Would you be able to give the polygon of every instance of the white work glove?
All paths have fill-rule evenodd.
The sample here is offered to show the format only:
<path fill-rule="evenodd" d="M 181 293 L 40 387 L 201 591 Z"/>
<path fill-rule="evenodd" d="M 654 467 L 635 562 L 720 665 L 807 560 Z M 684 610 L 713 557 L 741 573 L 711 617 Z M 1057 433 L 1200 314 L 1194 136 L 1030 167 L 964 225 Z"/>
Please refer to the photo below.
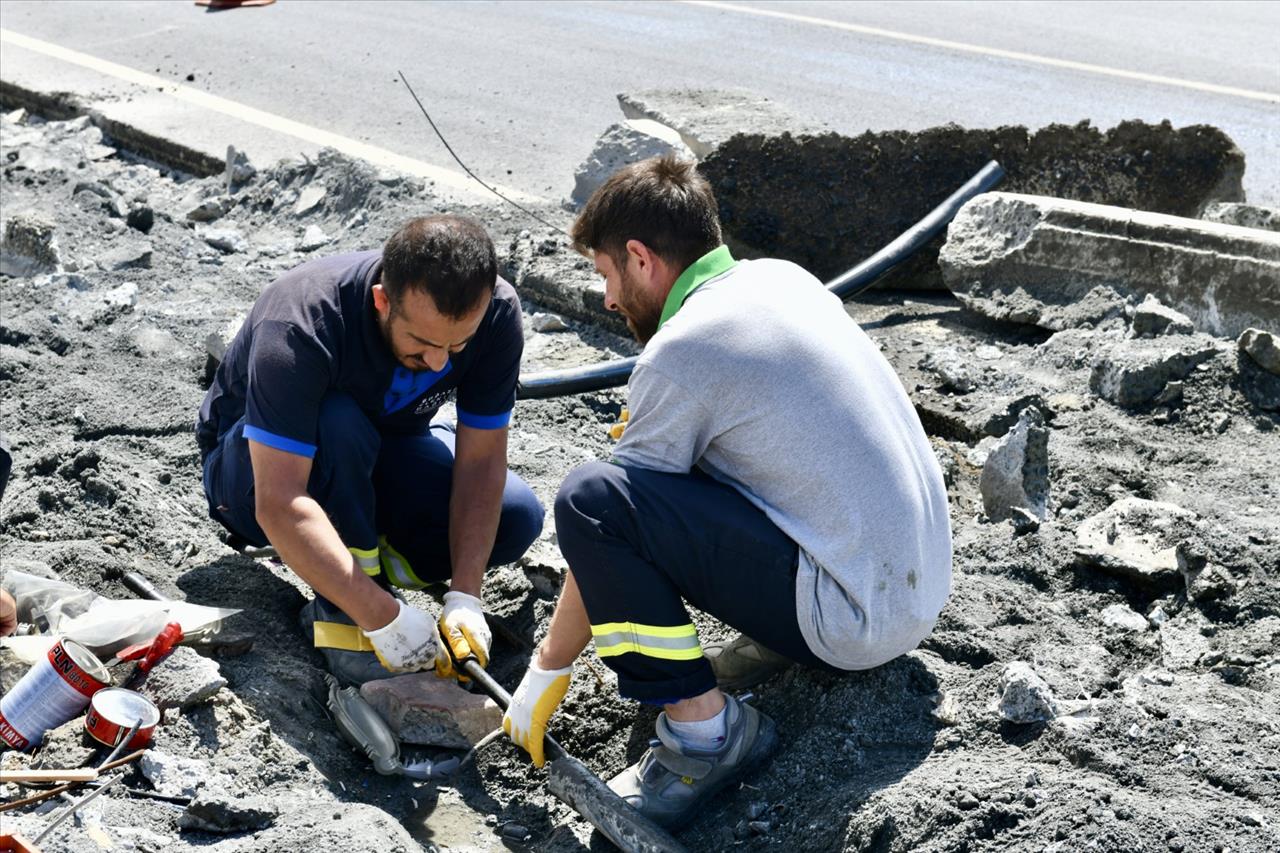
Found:
<path fill-rule="evenodd" d="M 529 668 L 515 692 L 503 718 L 503 728 L 512 741 L 529 753 L 535 766 L 541 767 L 545 764 L 544 749 L 544 738 L 548 721 L 565 696 L 571 680 L 572 665 L 561 669 L 545 670 L 538 666 L 536 659 L 531 660 Z"/>
<path fill-rule="evenodd" d="M 397 599 L 399 613 L 391 622 L 379 629 L 361 632 L 372 642 L 377 656 L 385 668 L 394 672 L 407 672 L 430 669 L 434 665 L 436 651 L 435 632 L 430 615 Z"/>
<path fill-rule="evenodd" d="M 456 678 L 462 682 L 469 681 L 461 664 L 468 659 L 475 659 L 482 668 L 487 667 L 492 637 L 483 612 L 481 599 L 460 591 L 452 591 L 444 594 L 444 607 L 436 626 L 439 638 L 435 663 L 436 675 L 443 678 Z"/>

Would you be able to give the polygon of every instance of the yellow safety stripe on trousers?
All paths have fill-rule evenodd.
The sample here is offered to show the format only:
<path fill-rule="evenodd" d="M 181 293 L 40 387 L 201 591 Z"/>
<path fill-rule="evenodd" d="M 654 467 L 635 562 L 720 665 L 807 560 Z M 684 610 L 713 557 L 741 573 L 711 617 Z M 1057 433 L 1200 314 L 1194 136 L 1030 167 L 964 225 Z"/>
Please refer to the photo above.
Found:
<path fill-rule="evenodd" d="M 381 564 L 392 583 L 396 587 L 415 590 L 424 588 L 427 584 L 418 578 L 412 569 L 408 561 L 397 550 L 390 546 L 384 536 L 379 538 Z"/>
<path fill-rule="evenodd" d="M 377 576 L 381 571 L 381 567 L 378 549 L 362 549 L 350 547 L 347 549 L 352 553 L 355 558 L 357 563 L 366 575 L 371 576 Z"/>
<path fill-rule="evenodd" d="M 339 623 L 317 621 L 313 623 L 314 633 L 314 648 L 329 648 L 350 651 L 362 652 L 375 651 L 373 644 L 364 634 L 358 626 Z"/>
<path fill-rule="evenodd" d="M 676 626 L 653 626 L 628 622 L 591 625 L 597 653 L 602 657 L 611 656 L 632 652 L 655 658 L 670 660 L 695 660 L 701 657 L 702 653 L 695 626 L 691 624 Z"/>

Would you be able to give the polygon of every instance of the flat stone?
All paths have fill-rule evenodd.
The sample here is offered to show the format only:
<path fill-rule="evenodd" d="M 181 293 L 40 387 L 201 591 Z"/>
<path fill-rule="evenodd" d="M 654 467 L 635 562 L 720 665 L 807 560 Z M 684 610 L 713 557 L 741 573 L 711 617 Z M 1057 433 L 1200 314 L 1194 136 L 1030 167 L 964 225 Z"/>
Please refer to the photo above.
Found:
<path fill-rule="evenodd" d="M 1276 338 L 1272 333 L 1255 328 L 1248 328 L 1240 335 L 1237 341 L 1238 349 L 1248 354 L 1251 359 L 1261 367 L 1271 373 L 1280 376 L 1280 347 L 1277 343 Z"/>
<path fill-rule="evenodd" d="M 200 235 L 207 244 L 226 254 L 246 251 L 249 247 L 249 243 L 237 230 L 225 228 L 208 228 Z"/>
<path fill-rule="evenodd" d="M 1107 627 L 1130 632 L 1145 632 L 1150 626 L 1147 618 L 1123 604 L 1113 604 L 1103 609 L 1100 615 L 1102 623 Z"/>
<path fill-rule="evenodd" d="M 310 184 L 302 190 L 293 208 L 293 213 L 298 216 L 304 215 L 315 209 L 325 197 L 328 191 L 322 184 Z"/>
<path fill-rule="evenodd" d="M 1044 426 L 1044 416 L 1033 406 L 1023 411 L 1016 425 L 992 447 L 984 461 L 980 481 L 984 510 L 990 519 L 998 521 L 1015 517 L 1015 509 L 1025 510 L 1041 521 L 1048 517 L 1047 503 L 1049 492 L 1048 449 L 1049 430 Z"/>
<path fill-rule="evenodd" d="M 223 360 L 227 348 L 243 325 L 247 315 L 239 314 L 218 329 L 218 330 L 207 335 L 204 340 L 205 350 L 208 356 L 218 363 Z"/>
<path fill-rule="evenodd" d="M 313 224 L 307 226 L 298 247 L 299 251 L 312 251 L 321 247 L 329 243 L 331 239 L 319 226 Z"/>
<path fill-rule="evenodd" d="M 611 126 L 603 133 L 588 156 L 575 170 L 575 185 L 571 195 L 572 202 L 578 206 L 584 205 L 594 192 L 616 171 L 626 165 L 670 153 L 686 159 L 693 160 L 693 152 L 679 139 L 675 143 L 639 130 L 625 122 Z"/>
<path fill-rule="evenodd" d="M 940 381 L 942 388 L 952 390 L 964 394 L 972 391 L 978 386 L 971 367 L 971 361 L 952 348 L 942 348 L 929 352 L 922 360 L 920 366 L 934 373 Z"/>
<path fill-rule="evenodd" d="M 187 210 L 184 215 L 187 220 L 198 222 L 210 222 L 221 218 L 229 208 L 231 201 L 227 196 L 218 196 L 199 201 Z"/>
<path fill-rule="evenodd" d="M 1146 338 L 1174 334 L 1189 334 L 1195 332 L 1194 325 L 1190 319 L 1183 314 L 1163 304 L 1152 294 L 1147 294 L 1143 302 L 1133 310 L 1131 333 L 1134 337 Z"/>
<path fill-rule="evenodd" d="M 971 128 L 949 125 L 917 131 L 868 132 L 855 137 L 809 131 L 801 122 L 771 130 L 745 117 L 738 120 L 741 133 L 724 141 L 698 165 L 715 190 L 726 240 L 737 252 L 792 260 L 825 281 L 845 272 L 907 230 L 994 158 L 1005 169 L 1001 190 L 1147 210 L 1179 216 L 1198 216 L 1208 202 L 1243 200 L 1244 155 L 1222 131 L 1204 125 L 1183 127 L 1129 120 L 1103 132 L 1087 123 L 1051 125 L 1032 132 L 1025 127 Z M 878 287 L 945 289 L 937 258 L 944 239 L 941 235 L 883 278 Z"/>
<path fill-rule="evenodd" d="M 1202 217 L 1206 220 L 1232 225 L 1280 232 L 1280 208 L 1230 202 L 1220 202 L 1208 205 Z"/>
<path fill-rule="evenodd" d="M 139 761 L 139 766 L 143 774 L 151 783 L 156 792 L 166 796 L 183 797 L 193 797 L 210 776 L 211 770 L 208 762 L 196 759 L 174 756 L 153 748 L 146 751 Z"/>
<path fill-rule="evenodd" d="M 228 683 L 222 675 L 218 664 L 186 646 L 178 646 L 151 671 L 143 683 L 142 692 L 154 701 L 162 710 L 171 708 L 186 709 L 207 700 Z"/>
<path fill-rule="evenodd" d="M 1176 546 L 1194 533 L 1196 514 L 1172 504 L 1130 497 L 1119 500 L 1101 512 L 1083 521 L 1077 531 L 1076 557 L 1083 563 L 1156 589 L 1172 589 L 1178 587 L 1180 578 Z"/>
<path fill-rule="evenodd" d="M 1182 335 L 1150 339 L 1127 339 L 1118 341 L 1101 353 L 1091 370 L 1090 389 L 1099 396 L 1118 406 L 1135 407 L 1155 402 L 1169 383 L 1185 379 L 1195 367 L 1213 358 L 1219 351 L 1217 342 L 1205 335 Z"/>
<path fill-rule="evenodd" d="M 22 213 L 12 217 L 5 223 L 3 240 L 0 244 L 0 274 L 23 277 L 55 271 L 59 268 L 61 261 L 55 234 L 55 224 L 43 217 L 33 213 Z"/>
<path fill-rule="evenodd" d="M 965 307 L 995 319 L 1033 324 L 1055 331 L 1079 324 L 1079 302 L 1107 293 L 1126 299 L 1151 295 L 1188 316 L 1196 327 L 1220 336 L 1235 336 L 1250 326 L 1280 327 L 1280 234 L 1124 208 L 1059 199 L 999 192 L 983 194 L 967 203 L 951 223 L 939 260 L 944 281 Z"/>
<path fill-rule="evenodd" d="M 198 793 L 178 819 L 179 829 L 228 834 L 259 830 L 272 825 L 279 814 L 279 809 L 269 800 L 260 796 L 234 797 L 223 792 L 205 790 Z"/>
<path fill-rule="evenodd" d="M 555 314 L 544 312 L 535 312 L 531 318 L 531 326 L 535 332 L 551 333 L 569 330 L 569 327 L 562 318 Z"/>
<path fill-rule="evenodd" d="M 503 712 L 491 699 L 465 691 L 453 681 L 439 678 L 431 673 L 415 673 L 366 683 L 360 688 L 361 696 L 374 707 L 403 742 L 430 745 L 445 748 L 469 748 L 501 725 Z"/>
<path fill-rule="evenodd" d="M 739 134 L 818 133 L 823 129 L 819 124 L 799 117 L 777 103 L 753 93 L 740 90 L 676 89 L 655 89 L 619 94 L 617 98 L 624 116 L 629 119 L 650 119 L 673 129 L 695 156 L 703 159 L 728 139 Z"/>
<path fill-rule="evenodd" d="M 108 271 L 118 271 L 128 269 L 151 268 L 153 249 L 150 243 L 132 243 L 112 248 L 97 258 L 96 263 L 102 269 Z"/>
<path fill-rule="evenodd" d="M 997 707 L 1000 716 L 1013 723 L 1024 724 L 1053 720 L 1060 711 L 1056 698 L 1046 681 L 1026 662 L 1013 662 L 1005 666 L 1000 679 L 1001 694 Z"/>

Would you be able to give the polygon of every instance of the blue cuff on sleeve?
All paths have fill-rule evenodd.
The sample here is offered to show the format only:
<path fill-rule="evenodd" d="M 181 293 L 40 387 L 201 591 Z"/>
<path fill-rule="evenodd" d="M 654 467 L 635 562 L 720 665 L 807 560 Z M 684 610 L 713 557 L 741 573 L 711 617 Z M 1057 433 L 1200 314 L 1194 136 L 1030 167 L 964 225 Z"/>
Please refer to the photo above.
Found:
<path fill-rule="evenodd" d="M 243 430 L 244 437 L 272 448 L 313 459 L 317 451 L 317 446 L 274 434 L 257 427 L 246 425 Z"/>
<path fill-rule="evenodd" d="M 469 413 L 458 408 L 457 415 L 459 423 L 472 428 L 490 430 L 504 428 L 509 424 L 513 411 L 492 415 L 481 415 Z"/>

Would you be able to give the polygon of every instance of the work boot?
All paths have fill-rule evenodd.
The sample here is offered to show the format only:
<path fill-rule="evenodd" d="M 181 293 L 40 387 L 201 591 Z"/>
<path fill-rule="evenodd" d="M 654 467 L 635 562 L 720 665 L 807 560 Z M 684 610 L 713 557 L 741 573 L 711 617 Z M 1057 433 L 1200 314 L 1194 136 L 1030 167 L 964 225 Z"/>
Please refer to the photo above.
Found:
<path fill-rule="evenodd" d="M 338 607 L 321 596 L 317 596 L 304 606 L 298 617 L 304 634 L 321 654 L 329 671 L 336 677 L 342 687 L 359 686 L 369 681 L 393 677 L 397 674 L 383 667 L 370 642 L 348 616 Z"/>
<path fill-rule="evenodd" d="M 730 642 L 703 645 L 703 653 L 710 663 L 720 689 L 727 692 L 738 692 L 755 687 L 792 665 L 793 661 L 766 648 L 745 635 L 740 635 Z"/>
<path fill-rule="evenodd" d="M 705 751 L 686 748 L 671 730 L 665 712 L 659 715 L 656 726 L 657 737 L 638 763 L 629 767 L 609 782 L 611 789 L 644 815 L 665 828 L 676 828 L 692 817 L 697 809 L 725 787 L 737 781 L 771 754 L 777 743 L 776 727 L 770 717 L 726 694 L 726 735 L 724 743 L 717 749 Z"/>

